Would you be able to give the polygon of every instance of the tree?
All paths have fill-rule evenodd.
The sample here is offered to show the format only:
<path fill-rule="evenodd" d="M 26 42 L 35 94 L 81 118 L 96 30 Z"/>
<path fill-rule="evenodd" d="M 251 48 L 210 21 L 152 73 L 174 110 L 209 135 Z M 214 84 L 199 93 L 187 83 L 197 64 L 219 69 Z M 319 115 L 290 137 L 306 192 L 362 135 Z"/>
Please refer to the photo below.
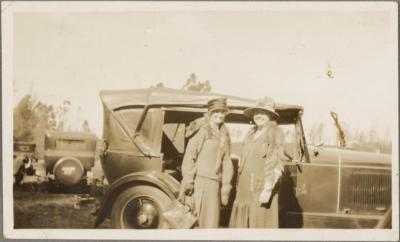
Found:
<path fill-rule="evenodd" d="M 150 86 L 154 88 L 155 87 L 164 87 L 164 84 L 161 82 L 159 82 L 154 85 L 152 85 Z"/>
<path fill-rule="evenodd" d="M 340 146 L 340 147 L 345 148 L 346 146 L 346 137 L 344 132 L 340 124 L 339 119 L 337 113 L 333 112 L 330 112 L 332 118 L 333 118 L 335 126 L 337 129 L 337 136 L 339 140 Z"/>
<path fill-rule="evenodd" d="M 40 156 L 44 153 L 44 139 L 45 131 L 48 130 L 54 130 L 57 124 L 53 106 L 51 105 L 46 104 L 39 101 L 35 105 L 35 106 L 34 110 L 37 117 L 37 122 L 35 128 L 33 129 L 34 141 L 36 143 L 36 147 L 37 151 Z"/>
<path fill-rule="evenodd" d="M 205 82 L 197 81 L 197 77 L 196 77 L 195 73 L 192 73 L 185 83 L 182 88 L 183 90 L 192 91 L 205 92 L 209 93 L 213 90 L 212 89 L 209 81 L 207 79 Z"/>
<path fill-rule="evenodd" d="M 13 118 L 13 135 L 15 141 L 34 141 L 34 136 L 33 131 L 37 123 L 37 116 L 34 109 L 34 104 L 35 100 L 29 92 L 22 98 L 14 109 Z"/>
<path fill-rule="evenodd" d="M 84 120 L 83 124 L 82 122 L 82 126 L 81 130 L 84 132 L 89 132 L 90 134 L 91 130 L 89 124 L 87 120 Z"/>
<path fill-rule="evenodd" d="M 374 152 L 391 153 L 392 149 L 391 150 L 392 144 L 390 136 L 386 135 L 384 137 L 380 137 L 378 136 L 376 131 L 376 127 L 372 127 L 368 130 L 364 131 L 357 130 L 354 135 L 354 138 L 352 146 L 351 144 L 352 149 L 356 150 L 360 150 L 370 152 Z"/>
<path fill-rule="evenodd" d="M 14 109 L 13 118 L 14 118 L 13 123 L 13 131 L 14 141 L 18 141 L 35 142 L 37 151 L 40 157 L 43 153 L 44 149 L 44 134 L 45 130 L 53 129 L 57 126 L 56 119 L 54 109 L 52 105 L 48 105 L 36 100 L 29 92 L 21 99 Z"/>
<path fill-rule="evenodd" d="M 324 127 L 323 123 L 318 123 L 320 124 L 314 124 L 310 130 L 309 133 L 309 137 L 310 143 L 316 145 L 322 143 L 323 143 L 323 131 Z"/>
<path fill-rule="evenodd" d="M 70 131 L 70 128 L 68 122 L 69 118 L 71 114 L 71 102 L 67 100 L 64 100 L 63 104 L 57 108 L 55 112 L 56 120 L 57 126 L 56 124 L 55 130 L 62 131 Z"/>

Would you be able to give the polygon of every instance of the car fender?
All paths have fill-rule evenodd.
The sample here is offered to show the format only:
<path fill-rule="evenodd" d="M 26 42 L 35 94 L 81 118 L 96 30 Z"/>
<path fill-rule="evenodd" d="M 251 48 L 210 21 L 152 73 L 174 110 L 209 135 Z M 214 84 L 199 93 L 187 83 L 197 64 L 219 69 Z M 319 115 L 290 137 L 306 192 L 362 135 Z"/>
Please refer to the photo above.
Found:
<path fill-rule="evenodd" d="M 128 174 L 120 178 L 111 184 L 109 188 L 103 198 L 100 208 L 97 213 L 97 215 L 94 226 L 95 228 L 101 224 L 110 214 L 112 206 L 115 200 L 122 191 L 129 187 L 146 184 L 150 186 L 156 187 L 163 191 L 166 195 L 172 199 L 174 199 L 177 197 L 180 187 L 180 183 L 176 180 L 170 176 L 164 173 L 155 171 L 147 171 L 143 172 L 137 172 Z"/>

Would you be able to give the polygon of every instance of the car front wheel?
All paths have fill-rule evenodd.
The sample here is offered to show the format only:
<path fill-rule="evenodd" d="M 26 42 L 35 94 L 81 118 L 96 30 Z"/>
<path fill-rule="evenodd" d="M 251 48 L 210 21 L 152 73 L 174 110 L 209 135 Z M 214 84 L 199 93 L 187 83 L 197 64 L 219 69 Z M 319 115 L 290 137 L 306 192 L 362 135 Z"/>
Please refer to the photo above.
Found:
<path fill-rule="evenodd" d="M 161 190 L 154 187 L 143 185 L 137 186 L 131 187 L 122 192 L 116 199 L 113 205 L 111 215 L 111 223 L 114 228 L 125 229 L 147 229 L 168 228 L 168 224 L 164 219 L 162 215 L 163 212 L 172 200 L 164 193 Z"/>

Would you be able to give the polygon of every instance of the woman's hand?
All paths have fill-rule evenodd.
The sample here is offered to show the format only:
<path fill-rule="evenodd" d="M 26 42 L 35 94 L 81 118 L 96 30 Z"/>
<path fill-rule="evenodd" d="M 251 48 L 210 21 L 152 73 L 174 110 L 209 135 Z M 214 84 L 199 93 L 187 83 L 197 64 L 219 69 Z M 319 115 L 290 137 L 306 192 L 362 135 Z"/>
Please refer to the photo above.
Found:
<path fill-rule="evenodd" d="M 180 189 L 177 200 L 183 204 L 185 200 L 185 193 L 183 189 Z"/>
<path fill-rule="evenodd" d="M 267 203 L 270 199 L 272 192 L 272 190 L 268 189 L 263 189 L 259 196 L 259 203 L 263 204 Z"/>
<path fill-rule="evenodd" d="M 187 196 L 191 196 L 193 193 L 194 187 L 193 183 L 184 183 L 183 185 L 182 183 L 178 196 L 178 202 L 179 200 L 182 204 L 184 202 L 186 194 Z"/>
<path fill-rule="evenodd" d="M 183 189 L 185 194 L 189 196 L 191 196 L 193 194 L 194 188 L 194 184 L 192 183 L 187 183 L 183 185 Z"/>
<path fill-rule="evenodd" d="M 227 206 L 229 201 L 229 196 L 225 195 L 222 195 L 221 198 L 221 202 L 223 206 Z"/>

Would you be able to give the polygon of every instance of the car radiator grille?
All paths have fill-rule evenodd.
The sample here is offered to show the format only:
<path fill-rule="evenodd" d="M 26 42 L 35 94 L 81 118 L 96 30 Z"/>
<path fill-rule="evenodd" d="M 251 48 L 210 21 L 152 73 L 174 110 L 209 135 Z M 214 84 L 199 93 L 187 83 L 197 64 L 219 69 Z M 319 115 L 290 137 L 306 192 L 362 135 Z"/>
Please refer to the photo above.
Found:
<path fill-rule="evenodd" d="M 378 207 L 387 205 L 391 203 L 391 181 L 390 172 L 381 170 L 375 171 L 368 170 L 370 171 L 354 171 L 352 175 L 350 184 L 346 184 L 349 194 L 348 192 L 350 203 L 355 207 L 360 207 L 358 208 L 367 207 Z"/>

